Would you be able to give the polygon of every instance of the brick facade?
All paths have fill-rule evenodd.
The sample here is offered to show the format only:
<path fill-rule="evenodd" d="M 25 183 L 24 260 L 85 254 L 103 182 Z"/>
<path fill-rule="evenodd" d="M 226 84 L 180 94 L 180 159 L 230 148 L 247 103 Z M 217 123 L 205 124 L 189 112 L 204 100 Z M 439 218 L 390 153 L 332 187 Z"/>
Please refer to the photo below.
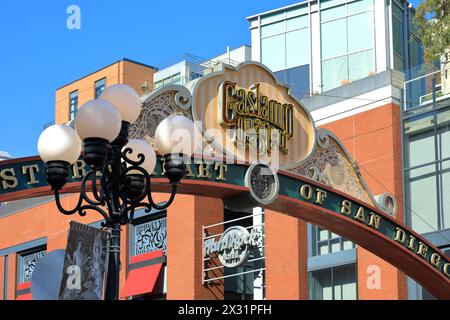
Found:
<path fill-rule="evenodd" d="M 404 221 L 403 213 L 402 168 L 402 157 L 400 107 L 391 103 L 380 107 L 324 125 L 323 127 L 333 132 L 342 142 L 349 153 L 357 163 L 370 191 L 375 195 L 390 191 L 396 198 L 398 207 L 396 218 L 400 221 Z M 358 283 L 358 299 L 407 299 L 406 276 L 396 268 L 362 248 L 358 246 L 357 251 Z M 379 289 L 369 289 L 367 285 L 368 278 L 372 273 L 368 272 L 373 265 L 378 266 L 381 271 L 381 285 Z"/>

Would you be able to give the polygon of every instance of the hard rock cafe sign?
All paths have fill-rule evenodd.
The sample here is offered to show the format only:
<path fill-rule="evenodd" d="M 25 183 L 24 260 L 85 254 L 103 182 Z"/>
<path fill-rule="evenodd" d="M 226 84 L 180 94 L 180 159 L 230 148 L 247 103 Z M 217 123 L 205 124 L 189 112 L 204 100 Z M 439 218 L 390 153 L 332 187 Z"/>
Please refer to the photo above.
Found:
<path fill-rule="evenodd" d="M 262 230 L 253 227 L 250 232 L 245 228 L 241 226 L 232 226 L 225 230 L 218 241 L 211 238 L 204 242 L 204 256 L 207 257 L 217 254 L 220 262 L 224 266 L 230 268 L 239 266 L 245 263 L 247 260 L 251 250 L 260 246 L 260 242 L 262 237 Z"/>

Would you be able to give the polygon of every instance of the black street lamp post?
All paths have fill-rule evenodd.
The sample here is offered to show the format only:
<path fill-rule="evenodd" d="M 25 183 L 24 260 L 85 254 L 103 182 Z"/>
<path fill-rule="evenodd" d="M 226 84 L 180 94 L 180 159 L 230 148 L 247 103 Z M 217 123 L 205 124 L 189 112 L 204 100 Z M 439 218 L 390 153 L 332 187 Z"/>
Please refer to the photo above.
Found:
<path fill-rule="evenodd" d="M 151 175 L 156 163 L 156 156 L 152 147 L 143 140 L 128 139 L 129 124 L 135 121 L 139 115 L 141 106 L 139 97 L 130 87 L 123 85 L 115 85 L 105 89 L 100 99 L 92 100 L 81 107 L 75 119 L 75 129 L 65 125 L 55 125 L 44 130 L 39 139 L 38 148 L 42 159 L 46 164 L 46 172 L 47 180 L 53 191 L 58 209 L 62 214 L 69 215 L 77 213 L 81 216 L 86 215 L 86 210 L 92 210 L 101 214 L 104 219 L 101 226 L 108 229 L 110 236 L 105 295 L 105 300 L 118 300 L 119 294 L 120 239 L 121 226 L 132 222 L 136 208 L 144 208 L 147 213 L 153 208 L 161 210 L 170 206 L 174 199 L 178 183 L 185 175 L 186 168 L 184 159 L 192 154 L 193 147 L 175 150 L 170 136 L 176 130 L 183 130 L 183 137 L 191 140 L 188 145 L 193 146 L 192 140 L 194 127 L 190 120 L 182 116 L 172 116 L 164 120 L 158 127 L 155 136 L 155 145 L 163 155 L 165 176 L 169 179 L 172 188 L 169 200 L 164 205 L 158 205 L 153 201 L 151 193 Z M 71 164 L 77 160 L 82 149 L 80 138 L 84 139 L 83 158 L 90 169 L 82 179 L 78 201 L 74 209 L 64 210 L 60 200 L 60 191 L 68 180 Z M 137 110 L 131 117 L 129 107 L 135 106 Z M 125 108 L 126 112 L 118 112 Z"/>

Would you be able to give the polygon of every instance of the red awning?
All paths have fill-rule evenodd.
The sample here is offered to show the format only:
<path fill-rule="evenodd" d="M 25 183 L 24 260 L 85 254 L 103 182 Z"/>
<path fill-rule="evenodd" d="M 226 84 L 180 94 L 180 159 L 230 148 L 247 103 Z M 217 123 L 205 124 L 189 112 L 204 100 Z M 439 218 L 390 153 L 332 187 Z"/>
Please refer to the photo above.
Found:
<path fill-rule="evenodd" d="M 31 283 L 29 282 L 24 282 L 26 283 L 22 283 L 18 284 L 17 289 L 17 291 L 22 291 L 23 293 L 19 295 L 16 296 L 16 300 L 32 300 L 32 296 L 30 291 L 30 287 Z"/>
<path fill-rule="evenodd" d="M 157 258 L 163 257 L 163 250 L 159 250 L 131 257 L 130 261 L 131 265 L 136 264 L 143 264 L 144 266 L 135 268 L 130 271 L 126 280 L 126 284 L 121 293 L 120 297 L 123 298 L 149 293 L 152 293 L 154 289 L 160 273 L 164 264 L 158 263 L 147 265 L 145 265 L 145 261 L 151 263 L 150 260 Z"/>

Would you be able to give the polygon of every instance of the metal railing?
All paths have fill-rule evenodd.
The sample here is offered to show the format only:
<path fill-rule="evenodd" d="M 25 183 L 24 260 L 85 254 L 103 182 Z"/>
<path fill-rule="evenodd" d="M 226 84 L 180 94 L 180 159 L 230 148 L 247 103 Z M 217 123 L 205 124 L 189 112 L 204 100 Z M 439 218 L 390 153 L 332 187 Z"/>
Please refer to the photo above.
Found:
<path fill-rule="evenodd" d="M 450 66 L 447 66 L 440 69 L 411 79 L 404 82 L 403 87 L 403 111 L 411 111 L 418 108 L 429 105 L 436 102 L 450 98 Z"/>

